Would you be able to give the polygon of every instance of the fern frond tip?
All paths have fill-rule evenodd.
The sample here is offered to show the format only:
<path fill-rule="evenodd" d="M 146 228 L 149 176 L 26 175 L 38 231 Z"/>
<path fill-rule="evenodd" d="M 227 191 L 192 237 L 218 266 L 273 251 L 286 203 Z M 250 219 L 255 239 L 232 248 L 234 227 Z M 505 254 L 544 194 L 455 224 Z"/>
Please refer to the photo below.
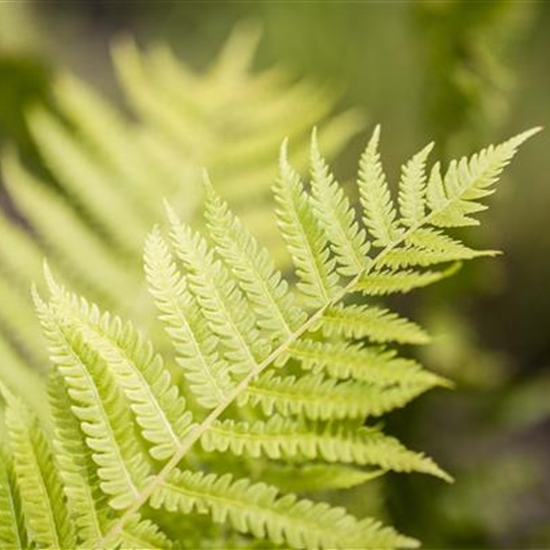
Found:
<path fill-rule="evenodd" d="M 168 219 L 170 223 L 170 225 L 179 225 L 180 221 L 180 219 L 176 212 L 174 208 L 171 204 L 169 200 L 165 198 L 164 200 L 163 198 L 163 205 Z"/>
<path fill-rule="evenodd" d="M 44 278 L 46 282 L 48 289 L 53 296 L 58 296 L 62 291 L 62 287 L 56 280 L 50 267 L 47 259 L 43 259 L 43 270 Z"/>
<path fill-rule="evenodd" d="M 280 148 L 279 159 L 279 168 L 282 174 L 283 173 L 290 168 L 288 157 L 288 146 L 289 138 L 285 137 L 282 141 Z"/>
<path fill-rule="evenodd" d="M 207 193 L 213 191 L 213 185 L 207 168 L 202 166 L 201 171 L 201 178 L 204 188 Z"/>
<path fill-rule="evenodd" d="M 33 302 L 35 308 L 38 313 L 45 311 L 47 307 L 46 303 L 41 296 L 38 290 L 37 284 L 33 282 L 31 285 L 30 291 Z"/>
<path fill-rule="evenodd" d="M 513 139 L 518 147 L 520 145 L 535 135 L 544 130 L 544 126 L 536 126 L 525 131 L 511 138 L 512 141 Z"/>

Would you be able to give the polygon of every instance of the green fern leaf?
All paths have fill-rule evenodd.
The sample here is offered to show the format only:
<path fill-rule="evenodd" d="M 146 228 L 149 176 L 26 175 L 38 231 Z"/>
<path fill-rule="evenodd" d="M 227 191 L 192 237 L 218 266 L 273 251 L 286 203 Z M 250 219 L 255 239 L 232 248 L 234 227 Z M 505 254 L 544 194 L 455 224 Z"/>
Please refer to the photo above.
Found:
<path fill-rule="evenodd" d="M 356 433 L 350 433 L 343 429 L 335 429 L 329 426 L 306 426 L 292 420 L 273 416 L 267 422 L 259 421 L 252 423 L 227 420 L 215 424 L 201 439 L 201 444 L 206 451 L 231 452 L 237 455 L 244 455 L 254 457 L 266 456 L 271 459 L 295 459 L 310 460 L 321 459 L 328 462 L 337 462 L 364 465 L 379 466 L 386 470 L 424 472 L 449 479 L 448 476 L 429 459 L 420 454 L 407 450 L 396 440 L 373 430 L 366 430 Z"/>
<path fill-rule="evenodd" d="M 12 463 L 7 450 L 0 448 L 0 548 L 6 549 L 15 548 L 28 548 L 27 535 L 22 514 L 21 504 Z"/>
<path fill-rule="evenodd" d="M 492 257 L 500 253 L 496 250 L 475 250 L 464 245 L 461 241 L 451 238 L 438 229 L 424 227 L 414 229 L 406 238 L 404 247 L 392 249 L 383 257 L 382 265 L 395 269 L 412 266 L 426 267 L 435 264 L 467 260 L 479 257 Z"/>
<path fill-rule="evenodd" d="M 97 224 L 105 229 L 115 243 L 128 253 L 139 253 L 141 239 L 148 229 L 142 217 L 115 191 L 116 187 L 107 174 L 103 173 L 88 152 L 71 139 L 68 131 L 53 117 L 44 111 L 35 110 L 29 118 L 29 125 L 38 146 L 52 171 L 75 199 L 89 209 L 89 214 Z M 80 177 L 73 177 L 76 173 Z"/>
<path fill-rule="evenodd" d="M 365 470 L 344 465 L 332 464 L 271 464 L 262 470 L 262 479 L 267 483 L 276 486 L 286 492 L 291 491 L 297 493 L 313 493 L 323 490 L 339 490 L 352 488 L 381 477 L 385 472 L 381 470 Z"/>
<path fill-rule="evenodd" d="M 390 385 L 386 388 L 347 381 L 340 383 L 333 379 L 327 379 L 320 375 L 288 376 L 275 376 L 272 371 L 268 371 L 256 380 L 248 385 L 247 389 L 236 399 L 239 405 L 259 405 L 266 416 L 271 416 L 275 411 L 284 416 L 294 415 L 303 416 L 312 420 L 341 420 L 346 418 L 355 419 L 371 416 L 379 416 L 391 410 L 403 406 L 427 390 L 434 386 L 432 381 L 410 385 L 398 386 Z"/>
<path fill-rule="evenodd" d="M 386 309 L 375 307 L 354 305 L 344 306 L 340 305 L 326 309 L 320 322 L 321 329 L 326 336 L 341 336 L 358 339 L 367 337 L 374 342 L 388 342 L 392 341 L 409 344 L 425 344 L 429 342 L 429 337 L 425 331 L 416 324 Z"/>
<path fill-rule="evenodd" d="M 515 154 L 520 145 L 540 130 L 540 128 L 534 128 L 516 136 L 497 146 L 491 146 L 468 158 L 464 157 L 457 161 L 451 162 L 443 180 L 437 170 L 432 173 L 427 190 L 428 206 L 433 212 L 430 221 L 433 225 L 440 227 L 454 227 L 472 225 L 480 223 L 469 215 L 487 208 L 478 201 L 494 191 L 493 187 L 502 171 Z"/>
<path fill-rule="evenodd" d="M 56 285 L 53 290 L 52 307 L 58 309 L 64 326 L 79 337 L 88 350 L 106 363 L 131 404 L 132 409 L 141 428 L 143 437 L 152 444 L 150 451 L 152 458 L 163 460 L 169 458 L 177 451 L 180 441 L 191 427 L 192 415 L 186 408 L 185 400 L 179 395 L 179 390 L 172 382 L 168 370 L 164 368 L 162 358 L 154 352 L 152 345 L 144 340 L 130 323 L 123 324 L 120 318 L 112 316 L 108 313 L 102 314 L 96 306 L 90 306 L 84 299 L 68 294 Z"/>
<path fill-rule="evenodd" d="M 217 341 L 209 333 L 206 321 L 200 313 L 195 297 L 188 291 L 186 281 L 179 272 L 168 246 L 162 237 L 158 228 L 155 228 L 148 238 L 145 245 L 145 267 L 150 290 L 161 313 L 160 318 L 165 324 L 178 354 L 178 362 L 184 370 L 184 374 L 199 403 L 206 408 L 214 408 L 230 393 L 234 386 L 229 376 L 229 367 L 219 356 L 217 349 Z"/>
<path fill-rule="evenodd" d="M 397 293 L 407 293 L 413 289 L 428 286 L 453 275 L 457 272 L 460 267 L 460 263 L 455 263 L 445 270 L 437 271 L 423 271 L 405 270 L 395 271 L 389 269 L 373 272 L 360 279 L 356 286 L 356 290 L 366 295 L 375 296 L 385 295 Z"/>
<path fill-rule="evenodd" d="M 200 235 L 194 233 L 178 219 L 174 211 L 168 208 L 168 212 L 172 229 L 171 234 L 175 251 L 186 267 L 189 286 L 211 328 L 220 338 L 227 348 L 226 357 L 232 371 L 236 374 L 245 374 L 251 371 L 257 361 L 266 357 L 269 352 L 269 343 L 260 334 L 256 328 L 252 311 L 234 278 L 219 260 L 214 255 Z"/>
<path fill-rule="evenodd" d="M 30 412 L 18 398 L 13 396 L 6 388 L 2 387 L 1 391 L 6 403 L 5 421 L 9 437 L 9 445 L 13 459 L 13 468 L 19 491 L 26 528 L 30 541 L 39 546 L 59 548 L 73 548 L 76 542 L 74 526 L 69 517 L 63 493 L 63 485 L 47 438 Z"/>
<path fill-rule="evenodd" d="M 60 472 L 63 479 L 68 503 L 78 529 L 78 535 L 82 548 L 89 548 L 108 531 L 114 519 L 113 510 L 105 506 L 106 500 L 105 496 L 98 488 L 96 468 L 92 458 L 92 452 L 87 446 L 85 437 L 77 418 L 72 413 L 72 401 L 65 388 L 63 378 L 55 370 L 51 375 L 49 387 L 50 402 L 56 423 L 56 433 L 54 444 L 60 467 Z M 150 520 L 141 521 L 137 514 L 127 522 L 119 539 L 120 547 L 136 549 L 147 548 L 171 548 L 171 543 Z"/>
<path fill-rule="evenodd" d="M 35 301 L 55 369 L 50 395 L 55 427 L 53 441 L 60 460 L 47 459 L 55 468 L 55 486 L 64 513 L 74 541 L 71 519 L 76 524 L 78 541 L 95 548 L 178 546 L 185 534 L 195 543 L 199 526 L 206 525 L 205 540 L 238 545 L 244 537 L 223 538 L 227 527 L 242 535 L 295 548 L 342 548 L 413 546 L 415 542 L 369 519 L 360 521 L 327 503 L 299 499 L 262 482 L 262 472 L 282 468 L 296 470 L 316 460 L 309 479 L 326 477 L 330 465 L 341 478 L 318 489 L 358 483 L 388 470 L 425 472 L 450 481 L 450 477 L 427 456 L 409 450 L 375 428 L 361 428 L 366 420 L 402 406 L 429 389 L 450 384 L 390 349 L 369 347 L 354 340 L 422 344 L 429 338 L 420 326 L 379 306 L 350 304 L 358 293 L 382 294 L 400 292 L 431 283 L 448 273 L 411 268 L 492 253 L 473 250 L 444 233 L 439 215 L 462 226 L 472 214 L 523 137 L 487 151 L 439 179 L 435 169 L 426 183 L 425 167 L 428 147 L 404 167 L 400 187 L 398 219 L 377 151 L 378 133 L 376 129 L 360 164 L 359 187 L 366 229 L 362 227 L 313 140 L 311 148 L 311 196 L 290 164 L 283 145 L 280 176 L 275 187 L 280 228 L 297 269 L 299 298 L 312 310 L 306 313 L 294 305 L 287 283 L 237 217 L 207 184 L 206 222 L 212 246 L 167 208 L 171 235 L 170 246 L 156 229 L 148 236 L 145 252 L 145 269 L 151 293 L 159 309 L 186 382 L 185 401 L 173 379 L 173 365 L 164 361 L 131 325 L 64 290 L 46 270 L 51 297 L 46 304 L 34 289 Z M 36 431 L 24 431 L 7 408 L 10 439 L 20 444 L 11 457 L 24 513 L 30 493 L 20 476 L 41 460 L 21 459 Z M 159 95 L 183 109 L 184 96 L 165 78 L 171 71 L 160 70 Z M 40 534 L 31 534 L 31 542 L 53 537 L 55 522 L 39 520 Z M 368 259 L 367 232 L 379 250 Z M 0 478 L 0 505 L 6 502 L 5 484 Z M 49 519 L 61 513 L 50 498 Z M 181 530 L 174 526 L 187 518 L 192 526 Z M 250 154 L 259 162 L 263 145 Z M 370 468 L 365 473 L 349 468 L 353 465 Z M 237 70 L 224 62 L 222 72 Z M 186 127 L 178 137 L 190 138 Z"/>
<path fill-rule="evenodd" d="M 67 208 L 66 200 L 53 192 L 49 186 L 39 181 L 23 168 L 14 155 L 6 155 L 2 158 L 6 184 L 11 194 L 17 201 L 19 207 L 47 247 L 48 255 L 53 257 L 52 265 L 61 270 L 64 276 L 72 282 L 79 283 L 82 289 L 97 296 L 107 304 L 124 303 L 126 295 L 135 298 L 136 284 L 127 274 L 128 266 L 113 254 L 112 249 L 106 249 L 100 237 L 91 231 L 87 225 L 77 213 Z M 41 272 L 44 252 L 36 245 L 28 275 L 38 277 Z M 94 269 L 90 269 L 88 258 L 94 258 Z M 66 239 L 59 239 L 59 235 L 65 235 Z M 25 290 L 28 294 L 28 285 Z"/>
<path fill-rule="evenodd" d="M 403 166 L 401 179 L 399 185 L 399 204 L 401 217 L 400 222 L 405 225 L 411 227 L 415 226 L 425 217 L 425 202 L 426 182 L 427 178 L 425 173 L 427 157 L 433 148 L 434 143 L 431 143 L 413 157 L 408 163 Z"/>
<path fill-rule="evenodd" d="M 240 202 L 239 211 L 248 219 L 258 215 L 247 206 L 251 190 L 261 200 L 269 193 L 275 159 L 282 135 L 288 133 L 299 149 L 299 162 L 302 167 L 307 159 L 307 134 L 312 125 L 319 124 L 328 151 L 333 154 L 360 129 L 361 117 L 353 110 L 332 118 L 331 112 L 337 98 L 328 90 L 305 81 L 294 84 L 276 69 L 262 73 L 223 71 L 213 79 L 209 71 L 201 76 L 175 58 L 166 48 L 155 47 L 144 53 L 132 46 L 121 49 L 128 55 L 116 55 L 120 77 L 134 112 L 131 118 L 121 114 L 83 82 L 67 74 L 56 75 L 53 86 L 54 109 L 31 109 L 28 122 L 43 165 L 55 181 L 53 185 L 24 185 L 31 169 L 21 169 L 25 176 L 13 181 L 10 174 L 8 185 L 17 212 L 24 216 L 23 229 L 10 223 L 25 240 L 12 238 L 15 232 L 1 232 L 0 253 L 2 266 L 24 270 L 20 275 L 2 273 L 1 337 L 35 367 L 44 365 L 47 359 L 36 344 L 38 323 L 32 323 L 27 290 L 31 282 L 40 279 L 40 264 L 45 254 L 71 288 L 114 311 L 130 315 L 144 326 L 152 320 L 151 311 L 142 300 L 139 254 L 144 233 L 157 220 L 163 196 L 169 197 L 188 221 L 194 213 L 201 192 L 196 166 L 207 165 L 216 173 L 224 174 L 225 194 Z M 273 242 L 272 230 L 260 219 L 261 237 Z M 230 50 L 247 60 L 254 53 Z M 282 247 L 279 241 L 276 258 L 282 258 Z M 22 292 L 11 292 L 12 285 L 22 287 Z M 173 136 L 185 134 L 185 141 Z M 246 67 L 240 60 L 236 65 Z"/>
<path fill-rule="evenodd" d="M 207 184 L 205 214 L 212 237 L 216 245 L 216 249 L 238 279 L 242 289 L 251 302 L 258 320 L 258 328 L 271 335 L 275 343 L 279 343 L 290 336 L 305 320 L 305 314 L 296 305 L 280 272 L 276 270 L 266 250 L 260 247 L 254 238 L 229 210 L 227 204 L 218 197 L 210 184 Z"/>
<path fill-rule="evenodd" d="M 383 170 L 378 151 L 380 128 L 377 126 L 360 161 L 358 182 L 361 203 L 364 209 L 363 220 L 374 239 L 373 246 L 384 247 L 393 243 L 401 235 L 397 223 L 397 215 Z"/>
<path fill-rule="evenodd" d="M 219 477 L 213 474 L 207 475 L 186 471 L 173 473 L 170 479 L 152 495 L 151 502 L 152 507 L 163 507 L 170 511 L 179 510 L 186 514 L 194 509 L 201 513 L 210 513 L 215 522 L 223 523 L 227 521 L 239 532 L 251 534 L 258 538 L 267 538 L 274 544 L 287 544 L 294 548 L 347 548 L 362 547 L 391 548 L 396 546 L 413 548 L 417 543 L 411 539 L 398 535 L 391 529 L 372 521 L 359 521 L 347 514 L 343 508 L 332 508 L 327 504 L 298 499 L 294 494 L 279 495 L 277 489 L 261 483 L 253 484 L 247 479 L 234 480 L 229 474 Z"/>
<path fill-rule="evenodd" d="M 72 412 L 72 402 L 66 390 L 64 380 L 57 371 L 53 370 L 50 376 L 48 388 L 50 405 L 55 424 L 55 431 L 53 445 L 60 468 L 60 473 L 64 483 L 66 497 L 71 514 L 78 529 L 78 537 L 83 547 L 90 547 L 95 540 L 102 537 L 108 527 L 110 519 L 109 509 L 104 506 L 106 499 L 103 493 L 99 490 L 96 470 L 91 451 L 87 447 L 86 440 L 77 417 Z"/>
<path fill-rule="evenodd" d="M 112 173 L 128 201 L 147 219 L 155 218 L 162 212 L 162 206 L 159 202 L 157 190 L 159 186 L 166 192 L 172 192 L 171 186 L 167 185 L 169 178 L 157 178 L 149 159 L 140 146 L 139 140 L 128 140 L 128 126 L 116 110 L 89 86 L 69 74 L 61 74 L 55 81 L 53 87 L 58 107 L 76 128 L 81 142 L 85 143 L 96 156 L 99 163 Z"/>
<path fill-rule="evenodd" d="M 333 378 L 345 380 L 351 378 L 358 381 L 367 382 L 371 385 L 386 387 L 391 385 L 435 387 L 439 385 L 448 386 L 450 382 L 424 369 L 415 361 L 397 356 L 396 352 L 373 348 L 364 347 L 359 344 L 352 344 L 345 342 L 322 342 L 305 339 L 301 339 L 290 347 L 291 356 L 300 361 L 300 367 L 304 370 L 310 370 L 316 374 L 321 372 Z"/>
<path fill-rule="evenodd" d="M 109 503 L 115 509 L 125 509 L 139 493 L 139 488 L 145 484 L 150 473 L 150 468 L 140 448 L 136 431 L 128 428 L 133 426 L 129 405 L 106 366 L 96 352 L 92 352 L 84 343 L 77 332 L 66 326 L 62 314 L 47 306 L 35 292 L 35 301 L 45 334 L 50 344 L 51 360 L 64 378 L 69 395 L 74 403 L 73 410 L 80 422 L 87 439 L 87 444 L 93 451 L 93 459 L 97 466 L 101 489 L 111 497 Z"/>
<path fill-rule="evenodd" d="M 279 226 L 293 260 L 300 281 L 297 285 L 303 296 L 305 305 L 312 307 L 323 305 L 337 294 L 339 287 L 338 277 L 335 271 L 335 261 L 330 256 L 328 245 L 322 230 L 317 221 L 310 201 L 304 190 L 299 176 L 289 164 L 285 143 L 281 149 L 280 164 L 280 175 L 274 187 L 274 194 L 279 207 L 277 211 Z"/>
<path fill-rule="evenodd" d="M 410 246 L 410 247 L 394 249 L 388 252 L 380 263 L 383 266 L 392 269 L 400 269 L 413 266 L 425 267 L 443 263 L 454 262 L 472 259 L 480 257 L 493 257 L 499 254 L 497 251 L 477 251 L 466 247 L 461 251 L 436 250 Z"/>
<path fill-rule="evenodd" d="M 316 132 L 312 135 L 311 154 L 311 174 L 312 202 L 315 213 L 327 235 L 332 249 L 339 263 L 339 272 L 345 276 L 355 276 L 366 268 L 368 264 L 367 254 L 370 246 L 366 239 L 366 234 L 364 230 L 359 228 L 355 213 L 343 191 L 330 172 L 327 164 L 321 155 L 317 141 Z"/>
<path fill-rule="evenodd" d="M 150 520 L 141 520 L 139 516 L 135 515 L 129 520 L 128 520 L 120 537 L 120 546 L 121 550 L 146 550 L 144 549 L 156 550 L 160 548 L 165 549 L 169 549 L 173 547 L 173 542 Z"/>

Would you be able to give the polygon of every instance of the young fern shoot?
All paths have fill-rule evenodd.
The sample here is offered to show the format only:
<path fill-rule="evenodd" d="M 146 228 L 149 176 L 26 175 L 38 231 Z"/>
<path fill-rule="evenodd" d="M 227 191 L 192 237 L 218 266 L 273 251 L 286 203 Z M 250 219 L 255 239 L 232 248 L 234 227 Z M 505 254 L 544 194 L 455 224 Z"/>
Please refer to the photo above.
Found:
<path fill-rule="evenodd" d="M 36 305 L 49 344 L 53 370 L 49 388 L 55 428 L 51 443 L 57 454 L 37 457 L 38 446 L 21 446 L 23 439 L 37 438 L 37 423 L 13 421 L 22 405 L 7 395 L 7 466 L 0 473 L 0 515 L 9 525 L 0 531 L 3 545 L 18 539 L 46 546 L 74 538 L 80 547 L 190 547 L 200 539 L 202 546 L 252 546 L 256 539 L 291 548 L 414 548 L 418 542 L 370 518 L 358 519 L 339 506 L 286 492 L 287 485 L 271 466 L 306 465 L 331 471 L 343 488 L 362 483 L 386 472 L 423 472 L 450 482 L 451 478 L 428 456 L 408 449 L 370 420 L 404 405 L 431 388 L 450 384 L 415 361 L 400 356 L 394 344 L 426 344 L 429 335 L 415 323 L 374 303 L 370 298 L 426 286 L 454 273 L 458 262 L 495 252 L 475 250 L 447 234 L 448 228 L 478 224 L 473 215 L 485 208 L 480 201 L 491 193 L 502 170 L 534 129 L 451 164 L 444 175 L 438 164 L 428 171 L 429 145 L 404 165 L 397 202 L 392 199 L 378 152 L 379 131 L 377 127 L 360 161 L 358 184 L 362 212 L 356 212 L 322 156 L 314 132 L 311 143 L 311 182 L 308 188 L 288 160 L 286 143 L 282 146 L 279 177 L 274 187 L 279 227 L 295 267 L 297 282 L 293 289 L 267 253 L 207 181 L 206 186 L 206 238 L 179 219 L 175 211 L 167 205 L 168 233 L 153 228 L 144 246 L 145 274 L 160 318 L 173 345 L 175 359 L 160 356 L 134 326 L 69 292 L 46 271 L 49 293 L 47 301 L 34 292 Z M 48 519 L 27 494 L 30 474 L 39 480 L 41 469 L 28 473 L 21 468 L 30 455 L 47 463 L 62 499 L 52 499 Z M 16 488 L 20 516 L 5 509 Z M 207 517 L 211 527 L 202 535 L 197 516 Z M 329 489 L 325 477 L 307 493 Z M 37 513 L 50 529 L 34 530 Z"/>

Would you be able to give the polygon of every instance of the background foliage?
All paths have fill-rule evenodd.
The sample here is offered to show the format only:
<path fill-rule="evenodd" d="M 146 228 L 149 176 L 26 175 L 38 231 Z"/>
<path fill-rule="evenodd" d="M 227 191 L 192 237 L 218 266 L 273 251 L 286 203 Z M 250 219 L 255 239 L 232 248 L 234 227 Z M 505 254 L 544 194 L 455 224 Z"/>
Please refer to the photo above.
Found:
<path fill-rule="evenodd" d="M 434 136 L 441 148 L 438 153 L 448 158 L 548 120 L 550 81 L 546 65 L 550 43 L 546 30 L 550 22 L 549 4 L 505 1 L 471 2 L 457 0 L 441 2 L 343 3 L 335 2 L 264 3 L 232 2 L 182 2 L 170 4 L 101 2 L 55 3 L 12 2 L 0 4 L 0 139 L 4 144 L 16 142 L 28 162 L 41 171 L 40 158 L 29 135 L 23 109 L 39 102 L 53 104 L 51 68 L 66 67 L 96 85 L 111 99 L 122 102 L 112 74 L 108 45 L 122 33 L 132 33 L 141 44 L 164 41 L 196 67 L 208 65 L 236 22 L 252 18 L 263 30 L 255 65 L 260 68 L 278 64 L 340 91 L 339 110 L 359 106 L 371 122 L 381 122 L 393 140 L 382 145 L 393 177 L 407 153 Z M 432 333 L 441 335 L 424 360 L 458 382 L 455 392 L 435 394 L 391 418 L 392 430 L 403 433 L 412 447 L 426 449 L 462 482 L 451 488 L 423 479 L 397 479 L 372 497 L 403 530 L 424 541 L 426 547 L 532 547 L 549 545 L 550 481 L 547 465 L 550 451 L 548 402 L 550 354 L 550 295 L 544 291 L 550 277 L 550 238 L 547 227 L 548 182 L 550 137 L 546 131 L 525 152 L 521 162 L 512 167 L 483 229 L 472 238 L 482 247 L 488 243 L 506 252 L 497 262 L 467 267 L 450 283 L 399 304 L 423 316 Z M 362 142 L 357 139 L 337 161 L 338 172 L 351 177 Z M 359 501 L 347 505 L 373 506 Z"/>

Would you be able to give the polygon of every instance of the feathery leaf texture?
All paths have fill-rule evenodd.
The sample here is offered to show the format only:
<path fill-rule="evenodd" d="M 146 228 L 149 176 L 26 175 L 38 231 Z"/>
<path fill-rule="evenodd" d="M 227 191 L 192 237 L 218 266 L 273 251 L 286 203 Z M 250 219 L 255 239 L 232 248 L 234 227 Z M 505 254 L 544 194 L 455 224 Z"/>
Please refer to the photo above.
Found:
<path fill-rule="evenodd" d="M 2 449 L 0 456 L 1 460 L 0 469 L 0 547 L 5 548 L 25 548 L 28 546 L 27 541 L 27 535 L 24 525 L 19 494 L 11 460 L 6 450 Z"/>
<path fill-rule="evenodd" d="M 288 285 L 273 263 L 266 249 L 259 247 L 256 241 L 239 220 L 230 211 L 227 205 L 215 192 L 211 185 L 208 184 L 205 215 L 208 221 L 208 225 L 218 253 L 233 271 L 243 292 L 247 295 L 258 318 L 258 326 L 266 333 L 273 333 L 273 340 L 278 343 L 291 335 L 305 320 L 305 313 L 294 303 L 293 296 L 288 291 Z"/>
<path fill-rule="evenodd" d="M 413 360 L 399 357 L 396 352 L 378 347 L 366 347 L 361 344 L 344 342 L 322 342 L 303 338 L 289 347 L 291 357 L 298 360 L 302 369 L 316 374 L 320 373 L 333 378 L 345 380 L 349 378 L 380 387 L 427 385 L 427 387 L 440 385 L 444 386 L 450 384 L 446 380 L 422 368 L 420 364 Z"/>
<path fill-rule="evenodd" d="M 253 546 L 255 539 L 292 548 L 415 548 L 417 542 L 370 518 L 356 519 L 343 508 L 297 495 L 283 480 L 286 471 L 305 477 L 297 492 L 316 493 L 365 483 L 389 471 L 426 473 L 451 482 L 451 478 L 430 458 L 411 449 L 364 421 L 401 407 L 432 388 L 451 384 L 405 356 L 394 345 L 428 343 L 429 335 L 419 326 L 370 299 L 432 284 L 455 272 L 458 262 L 494 252 L 474 250 L 447 234 L 447 228 L 468 224 L 519 145 L 532 134 L 533 130 L 450 166 L 445 176 L 426 167 L 429 146 L 413 157 L 402 170 L 397 206 L 392 200 L 377 150 L 379 135 L 377 128 L 361 159 L 358 178 L 361 212 L 356 213 L 322 156 L 314 133 L 311 146 L 311 183 L 304 182 L 288 159 L 285 142 L 280 157 L 280 175 L 274 187 L 280 229 L 296 270 L 296 285 L 291 285 L 246 226 L 206 180 L 206 225 L 196 231 L 167 204 L 168 231 L 155 227 L 146 239 L 144 254 L 145 278 L 162 322 L 173 348 L 157 350 L 134 325 L 67 290 L 45 266 L 47 295 L 33 287 L 35 305 L 53 363 L 48 388 L 52 427 L 42 429 L 33 414 L 4 384 L 0 385 L 5 404 L 6 441 L 1 441 L 0 494 L 0 542 L 5 546 L 128 548 L 170 548 L 194 544 L 203 520 L 210 538 L 223 546 L 228 536 L 237 536 L 241 547 Z M 143 94 L 135 99 L 160 116 L 162 107 Z M 162 90 L 171 101 L 181 100 L 163 73 Z M 172 125 L 170 129 L 181 141 L 192 137 Z M 109 161 L 122 170 L 124 157 L 112 155 Z M 232 70 L 226 58 L 214 74 Z M 200 104 L 185 103 L 179 108 L 200 109 Z M 196 83 L 188 74 L 178 77 Z"/>
<path fill-rule="evenodd" d="M 296 82 L 275 67 L 258 73 L 250 66 L 257 47 L 256 33 L 237 27 L 210 68 L 199 74 L 177 59 L 165 46 L 140 51 L 130 39 L 118 42 L 111 53 L 120 85 L 132 117 L 126 116 L 85 82 L 67 73 L 57 74 L 52 85 L 55 109 L 35 108 L 27 113 L 28 126 L 45 170 L 38 175 L 10 149 L 2 155 L 2 178 L 18 216 L 0 212 L 0 296 L 3 306 L 0 312 L 0 341 L 32 368 L 43 369 L 47 362 L 44 346 L 30 344 L 40 339 L 40 326 L 35 318 L 28 290 L 31 283 L 40 279 L 42 260 L 45 255 L 56 272 L 72 289 L 110 310 L 132 318 L 144 329 L 154 324 L 155 312 L 148 298 L 141 271 L 141 246 L 150 228 L 163 216 L 162 199 L 167 198 L 186 223 L 195 218 L 203 191 L 199 170 L 205 165 L 223 183 L 222 195 L 235 203 L 237 213 L 261 232 L 260 240 L 275 250 L 274 263 L 281 265 L 288 258 L 267 201 L 277 165 L 276 157 L 282 137 L 287 134 L 296 146 L 299 167 L 307 166 L 308 129 L 318 124 L 321 140 L 331 154 L 338 153 L 360 128 L 363 116 L 356 109 L 333 115 L 337 95 L 306 80 Z M 266 216 L 274 222 L 265 224 Z"/>
<path fill-rule="evenodd" d="M 331 246 L 340 266 L 338 271 L 345 276 L 354 276 L 361 272 L 367 267 L 368 261 L 367 253 L 371 244 L 366 240 L 366 232 L 360 228 L 356 220 L 356 215 L 342 189 L 330 172 L 327 164 L 320 152 L 316 132 L 312 135 L 311 158 L 311 175 L 312 201 L 315 213 L 327 235 Z"/>
<path fill-rule="evenodd" d="M 360 160 L 358 183 L 361 203 L 364 209 L 363 220 L 373 238 L 373 245 L 379 247 L 391 245 L 401 234 L 397 221 L 397 212 L 393 203 L 381 162 L 378 150 L 380 135 L 380 127 L 377 126 Z"/>
<path fill-rule="evenodd" d="M 145 268 L 150 287 L 150 291 L 161 313 L 160 318 L 163 322 L 178 354 L 177 360 L 184 370 L 184 374 L 199 403 L 204 407 L 213 408 L 233 389 L 234 385 L 229 377 L 227 366 L 217 351 L 217 339 L 209 333 L 207 322 L 201 315 L 195 297 L 189 290 L 185 279 L 179 271 L 168 245 L 164 240 L 159 229 L 155 228 L 148 238 L 145 245 Z"/>
<path fill-rule="evenodd" d="M 458 271 L 460 265 L 458 262 L 443 270 L 437 271 L 417 271 L 410 269 L 406 269 L 395 271 L 385 269 L 374 272 L 369 275 L 363 280 L 358 282 L 357 289 L 362 293 L 369 296 L 384 295 L 396 293 L 407 293 L 413 289 L 428 286 L 452 275 Z"/>
<path fill-rule="evenodd" d="M 220 340 L 226 349 L 225 356 L 229 369 L 238 374 L 248 373 L 258 360 L 263 359 L 268 353 L 269 344 L 261 335 L 256 326 L 252 309 L 244 294 L 224 262 L 217 258 L 207 244 L 203 237 L 181 221 L 169 206 L 168 213 L 171 226 L 171 240 L 176 253 L 186 271 L 189 286 L 211 330 Z"/>
<path fill-rule="evenodd" d="M 277 376 L 271 371 L 267 371 L 256 380 L 250 383 L 247 389 L 239 397 L 237 402 L 241 405 L 249 404 L 258 405 L 267 417 L 276 412 L 285 416 L 301 416 L 314 420 L 335 420 L 364 418 L 368 416 L 379 416 L 396 408 L 401 407 L 435 385 L 430 381 L 411 385 L 389 385 L 382 388 L 365 383 L 357 383 L 349 380 L 339 383 L 335 380 L 318 375 L 305 375 L 298 377 L 293 375 Z"/>
<path fill-rule="evenodd" d="M 314 307 L 323 305 L 336 296 L 339 290 L 338 277 L 335 268 L 335 260 L 331 257 L 328 242 L 321 226 L 316 217 L 311 201 L 305 190 L 298 174 L 289 163 L 287 152 L 287 145 L 285 141 L 281 150 L 280 163 L 280 175 L 274 187 L 274 192 L 278 205 L 277 214 L 279 226 L 296 267 L 296 271 L 300 281 L 297 286 L 304 298 L 304 305 Z"/>
<path fill-rule="evenodd" d="M 320 322 L 322 330 L 327 337 L 340 336 L 359 339 L 367 337 L 374 342 L 395 342 L 409 344 L 424 344 L 429 342 L 429 337 L 425 331 L 416 324 L 386 309 L 373 306 L 350 305 L 346 306 L 339 305 L 326 310 Z"/>
<path fill-rule="evenodd" d="M 374 430 L 365 430 L 356 434 L 348 433 L 344 430 L 335 430 L 328 426 L 322 426 L 312 429 L 293 420 L 273 415 L 267 422 L 259 421 L 252 423 L 227 420 L 218 423 L 205 433 L 201 441 L 202 447 L 207 451 L 224 452 L 228 450 L 238 455 L 248 455 L 256 458 L 263 455 L 273 459 L 292 458 L 306 460 L 320 458 L 328 462 L 354 463 L 361 465 L 373 465 L 389 470 L 401 471 L 406 470 L 422 471 L 448 479 L 447 475 L 434 465 L 431 460 L 407 450 L 396 441 Z"/>
<path fill-rule="evenodd" d="M 371 520 L 358 521 L 342 508 L 333 508 L 324 503 L 316 503 L 304 499 L 300 500 L 292 493 L 280 496 L 277 490 L 262 483 L 253 484 L 245 479 L 234 481 L 230 473 L 219 477 L 213 474 L 193 473 L 186 471 L 176 473 L 152 495 L 151 502 L 153 507 L 164 506 L 167 510 L 187 513 L 194 509 L 202 513 L 211 513 L 214 522 L 228 523 L 239 532 L 250 533 L 259 538 L 266 538 L 277 544 L 288 544 L 294 548 L 360 548 L 365 546 L 374 548 L 415 547 L 416 541 L 397 534 L 391 529 Z"/>
<path fill-rule="evenodd" d="M 70 520 L 63 493 L 63 487 L 59 470 L 55 463 L 50 444 L 35 418 L 18 397 L 12 395 L 6 388 L 2 387 L 1 391 L 6 402 L 5 421 L 8 435 L 13 467 L 15 474 L 28 540 L 37 545 L 47 547 L 69 548 L 75 546 L 75 534 L 74 527 Z M 15 531 L 20 532 L 18 525 L 19 518 L 15 502 L 15 491 L 12 485 L 7 504 L 12 511 L 12 524 Z M 16 534 L 21 539 L 22 535 Z"/>

